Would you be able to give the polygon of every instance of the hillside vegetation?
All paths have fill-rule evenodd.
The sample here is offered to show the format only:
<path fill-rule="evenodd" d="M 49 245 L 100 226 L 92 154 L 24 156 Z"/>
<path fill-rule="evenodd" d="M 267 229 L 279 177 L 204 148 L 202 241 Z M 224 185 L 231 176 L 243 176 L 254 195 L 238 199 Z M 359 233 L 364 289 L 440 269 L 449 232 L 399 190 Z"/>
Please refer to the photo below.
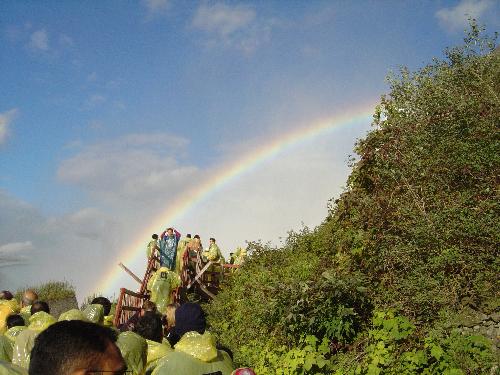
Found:
<path fill-rule="evenodd" d="M 282 248 L 274 248 L 258 243 L 250 243 L 251 257 L 208 308 L 212 329 L 218 333 L 222 344 L 232 349 L 237 363 L 253 366 L 258 374 L 380 374 L 426 373 L 471 374 L 490 373 L 499 359 L 495 344 L 477 332 L 467 332 L 461 323 L 467 314 L 497 317 L 500 310 L 500 261 L 498 245 L 500 241 L 499 198 L 500 53 L 494 52 L 496 39 L 484 36 L 475 22 L 471 22 L 471 29 L 463 45 L 445 51 L 445 59 L 437 60 L 414 73 L 404 69 L 388 78 L 391 92 L 383 96 L 374 113 L 373 130 L 356 144 L 352 168 L 345 191 L 337 200 L 330 202 L 328 218 L 316 228 L 291 234 Z M 498 327 L 498 320 L 491 320 L 492 327 Z"/>

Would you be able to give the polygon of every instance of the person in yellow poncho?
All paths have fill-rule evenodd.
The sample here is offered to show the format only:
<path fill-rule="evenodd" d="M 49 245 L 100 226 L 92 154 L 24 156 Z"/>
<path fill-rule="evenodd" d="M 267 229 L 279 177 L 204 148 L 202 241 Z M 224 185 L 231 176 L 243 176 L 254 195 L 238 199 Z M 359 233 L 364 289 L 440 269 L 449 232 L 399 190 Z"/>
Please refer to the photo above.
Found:
<path fill-rule="evenodd" d="M 0 374 L 3 375 L 28 375 L 28 371 L 25 369 L 21 367 L 11 364 L 11 363 L 0 360 Z"/>
<path fill-rule="evenodd" d="M 146 374 L 150 374 L 156 367 L 158 361 L 168 353 L 172 351 L 170 344 L 163 337 L 163 328 L 161 316 L 159 314 L 152 312 L 146 312 L 139 320 L 134 330 L 138 334 L 142 336 L 146 340 L 147 346 L 147 357 Z"/>
<path fill-rule="evenodd" d="M 147 285 L 147 290 L 151 292 L 150 300 L 156 304 L 157 310 L 160 314 L 165 314 L 167 305 L 172 302 L 172 291 L 180 285 L 180 277 L 175 272 L 171 271 L 166 267 L 161 267 L 152 275 Z"/>
<path fill-rule="evenodd" d="M 202 255 L 204 259 L 214 262 L 217 262 L 224 263 L 224 259 L 220 250 L 216 242 L 215 238 L 210 238 L 209 240 L 210 244 L 208 249 L 204 251 Z"/>
<path fill-rule="evenodd" d="M 31 306 L 34 302 L 38 300 L 38 295 L 35 291 L 31 290 L 26 290 L 23 294 L 22 298 L 21 299 L 21 307 L 20 314 L 26 322 L 27 324 L 31 315 Z"/>
<path fill-rule="evenodd" d="M 16 315 L 9 315 L 6 321 L 7 330 L 4 335 L 0 335 L 0 360 L 11 362 L 14 344 L 16 338 L 19 334 L 21 332 L 27 328 L 23 319 L 21 316 L 16 314 Z"/>
<path fill-rule="evenodd" d="M 152 255 L 157 255 L 159 250 L 160 250 L 158 243 L 158 234 L 154 234 L 152 235 L 152 239 L 148 244 L 146 250 L 147 259 L 151 258 Z"/>
<path fill-rule="evenodd" d="M 31 316 L 29 320 L 29 325 L 27 329 L 19 333 L 15 340 L 12 357 L 12 363 L 27 369 L 29 365 L 31 351 L 34 345 L 34 341 L 38 334 L 46 329 L 51 325 L 58 321 L 50 314 L 50 310 L 47 304 L 41 301 L 36 301 L 31 308 Z"/>
<path fill-rule="evenodd" d="M 128 331 L 120 333 L 117 339 L 116 344 L 118 347 L 127 366 L 127 370 L 134 374 L 141 375 L 145 372 L 147 357 L 147 349 L 148 347 L 145 339 L 135 332 Z"/>
<path fill-rule="evenodd" d="M 16 300 L 14 299 L 7 300 L 3 299 L 4 300 L 0 300 L 0 334 L 2 334 L 8 329 L 6 323 L 7 318 L 11 315 L 16 314 L 19 310 L 19 306 Z"/>
<path fill-rule="evenodd" d="M 184 252 L 186 251 L 187 247 L 187 246 L 191 240 L 191 234 L 187 234 L 186 237 L 180 239 L 177 246 L 176 265 L 175 269 L 176 273 L 180 275 L 182 268 Z"/>
<path fill-rule="evenodd" d="M 100 374 L 124 374 L 128 368 L 116 344 L 117 334 L 115 330 L 95 324 L 78 320 L 70 320 L 55 323 L 37 336 L 31 355 L 29 373 L 33 375 Z"/>
<path fill-rule="evenodd" d="M 238 248 L 238 254 L 235 258 L 234 263 L 236 265 L 242 266 L 245 261 L 247 257 L 247 250 L 242 248 Z"/>
<path fill-rule="evenodd" d="M 176 323 L 175 329 L 177 333 L 181 338 L 174 348 L 174 351 L 165 355 L 159 362 L 152 375 L 165 375 L 169 374 L 184 375 L 216 373 L 223 375 L 230 375 L 234 369 L 232 361 L 229 355 L 225 352 L 216 348 L 214 337 L 209 332 L 205 331 L 206 325 L 205 315 L 199 304 L 187 303 L 178 308 L 175 315 Z"/>

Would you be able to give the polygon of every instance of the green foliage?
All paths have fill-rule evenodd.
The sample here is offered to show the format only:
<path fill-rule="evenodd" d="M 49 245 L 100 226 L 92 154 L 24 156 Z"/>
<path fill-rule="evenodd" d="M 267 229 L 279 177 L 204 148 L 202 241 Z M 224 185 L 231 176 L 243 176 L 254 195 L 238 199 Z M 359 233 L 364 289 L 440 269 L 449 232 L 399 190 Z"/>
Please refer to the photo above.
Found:
<path fill-rule="evenodd" d="M 417 374 L 486 374 L 494 367 L 496 360 L 491 348 L 491 342 L 483 336 L 466 336 L 454 331 L 449 335 L 441 333 L 430 335 L 422 339 L 415 335 L 415 327 L 406 317 L 395 315 L 393 311 L 375 312 L 373 319 L 373 328 L 368 331 L 368 343 L 362 353 L 363 357 L 356 363 L 352 363 L 348 366 L 337 363 L 335 374 L 369 375 L 388 374 Z"/>
<path fill-rule="evenodd" d="M 38 294 L 39 300 L 46 301 L 55 301 L 75 297 L 75 289 L 69 282 L 65 281 L 50 281 L 42 284 L 24 288 L 17 290 L 15 294 L 15 298 L 19 300 L 22 298 L 24 291 L 29 289 L 34 290 Z"/>
<path fill-rule="evenodd" d="M 306 349 L 303 336 L 315 336 L 320 343 L 327 339 L 338 374 L 487 373 L 494 363 L 487 339 L 475 336 L 466 336 L 439 329 L 439 334 L 426 334 L 438 320 L 441 327 L 450 326 L 444 321 L 467 305 L 497 312 L 500 293 L 498 288 L 500 228 L 499 182 L 500 170 L 500 143 L 498 137 L 500 118 L 500 53 L 494 51 L 497 39 L 485 36 L 473 20 L 463 46 L 448 49 L 443 60 L 436 59 L 429 65 L 414 73 L 405 68 L 389 77 L 390 92 L 383 96 L 374 113 L 373 130 L 356 144 L 357 159 L 353 159 L 345 193 L 330 203 L 328 217 L 319 227 L 290 233 L 283 247 L 274 248 L 258 243 L 250 243 L 251 256 L 208 307 L 209 321 L 222 343 L 233 350 L 236 364 L 257 365 L 270 372 L 275 365 L 278 373 L 304 373 L 298 361 L 289 369 L 282 363 L 317 352 L 326 356 L 318 347 Z M 326 366 L 312 369 L 318 373 L 329 373 Z M 371 329 L 367 332 L 374 306 L 378 311 L 373 318 Z"/>
<path fill-rule="evenodd" d="M 329 353 L 329 345 L 328 341 L 325 337 L 321 342 L 314 336 L 309 335 L 301 338 L 298 344 L 298 347 L 290 348 L 284 345 L 278 347 L 269 345 L 265 347 L 263 351 L 259 352 L 258 358 L 253 369 L 258 374 L 267 375 L 265 374 L 288 375 L 305 375 L 320 374 L 332 370 L 330 362 L 326 357 Z"/>
<path fill-rule="evenodd" d="M 211 329 L 217 333 L 222 343 L 231 348 L 240 348 L 248 345 L 251 339 L 251 347 L 258 350 L 234 350 L 236 363 L 255 363 L 258 359 L 256 354 L 265 348 L 270 337 L 276 345 L 299 345 L 300 336 L 307 335 L 330 339 L 340 348 L 353 340 L 362 327 L 364 320 L 371 315 L 371 305 L 366 296 L 366 292 L 361 275 L 336 273 L 329 269 L 330 264 L 320 262 L 317 232 L 309 232 L 306 227 L 300 236 L 292 231 L 284 248 L 276 249 L 257 243 L 250 244 L 252 255 L 245 264 L 234 276 L 214 301 L 207 307 Z"/>
<path fill-rule="evenodd" d="M 383 96 L 374 116 L 374 130 L 357 143 L 356 150 L 360 158 L 353 166 L 346 192 L 331 205 L 329 220 L 332 228 L 330 253 L 335 257 L 342 256 L 345 266 L 368 277 L 372 300 L 380 307 L 397 307 L 410 316 L 423 320 L 433 320 L 442 307 L 458 308 L 464 298 L 479 306 L 491 297 L 500 295 L 495 281 L 500 271 L 500 261 L 497 248 L 500 238 L 499 206 L 497 189 L 500 161 L 500 143 L 497 138 L 500 121 L 500 54 L 491 52 L 496 40 L 481 37 L 479 28 L 473 23 L 463 46 L 446 50 L 447 60 L 437 60 L 414 74 L 403 68 L 399 75 L 389 76 L 390 94 Z"/>

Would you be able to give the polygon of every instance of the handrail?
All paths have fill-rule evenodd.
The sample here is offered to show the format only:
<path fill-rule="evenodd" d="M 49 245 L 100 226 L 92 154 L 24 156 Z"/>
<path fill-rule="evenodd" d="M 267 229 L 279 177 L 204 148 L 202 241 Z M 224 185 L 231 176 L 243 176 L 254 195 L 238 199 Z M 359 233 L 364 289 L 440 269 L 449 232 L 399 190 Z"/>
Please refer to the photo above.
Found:
<path fill-rule="evenodd" d="M 120 294 L 116 308 L 115 315 L 113 323 L 115 327 L 119 327 L 120 325 L 125 323 L 137 312 L 141 310 L 143 300 L 147 297 L 143 294 L 131 291 L 125 288 L 120 288 Z"/>

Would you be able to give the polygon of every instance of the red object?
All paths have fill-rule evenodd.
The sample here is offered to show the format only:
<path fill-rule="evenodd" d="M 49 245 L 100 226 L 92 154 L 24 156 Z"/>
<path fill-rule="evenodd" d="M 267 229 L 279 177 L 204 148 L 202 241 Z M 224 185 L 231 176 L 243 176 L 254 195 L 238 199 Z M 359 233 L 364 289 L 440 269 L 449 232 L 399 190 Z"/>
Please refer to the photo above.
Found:
<path fill-rule="evenodd" d="M 252 369 L 248 368 L 239 368 L 235 370 L 232 375 L 256 375 L 254 371 Z"/>

